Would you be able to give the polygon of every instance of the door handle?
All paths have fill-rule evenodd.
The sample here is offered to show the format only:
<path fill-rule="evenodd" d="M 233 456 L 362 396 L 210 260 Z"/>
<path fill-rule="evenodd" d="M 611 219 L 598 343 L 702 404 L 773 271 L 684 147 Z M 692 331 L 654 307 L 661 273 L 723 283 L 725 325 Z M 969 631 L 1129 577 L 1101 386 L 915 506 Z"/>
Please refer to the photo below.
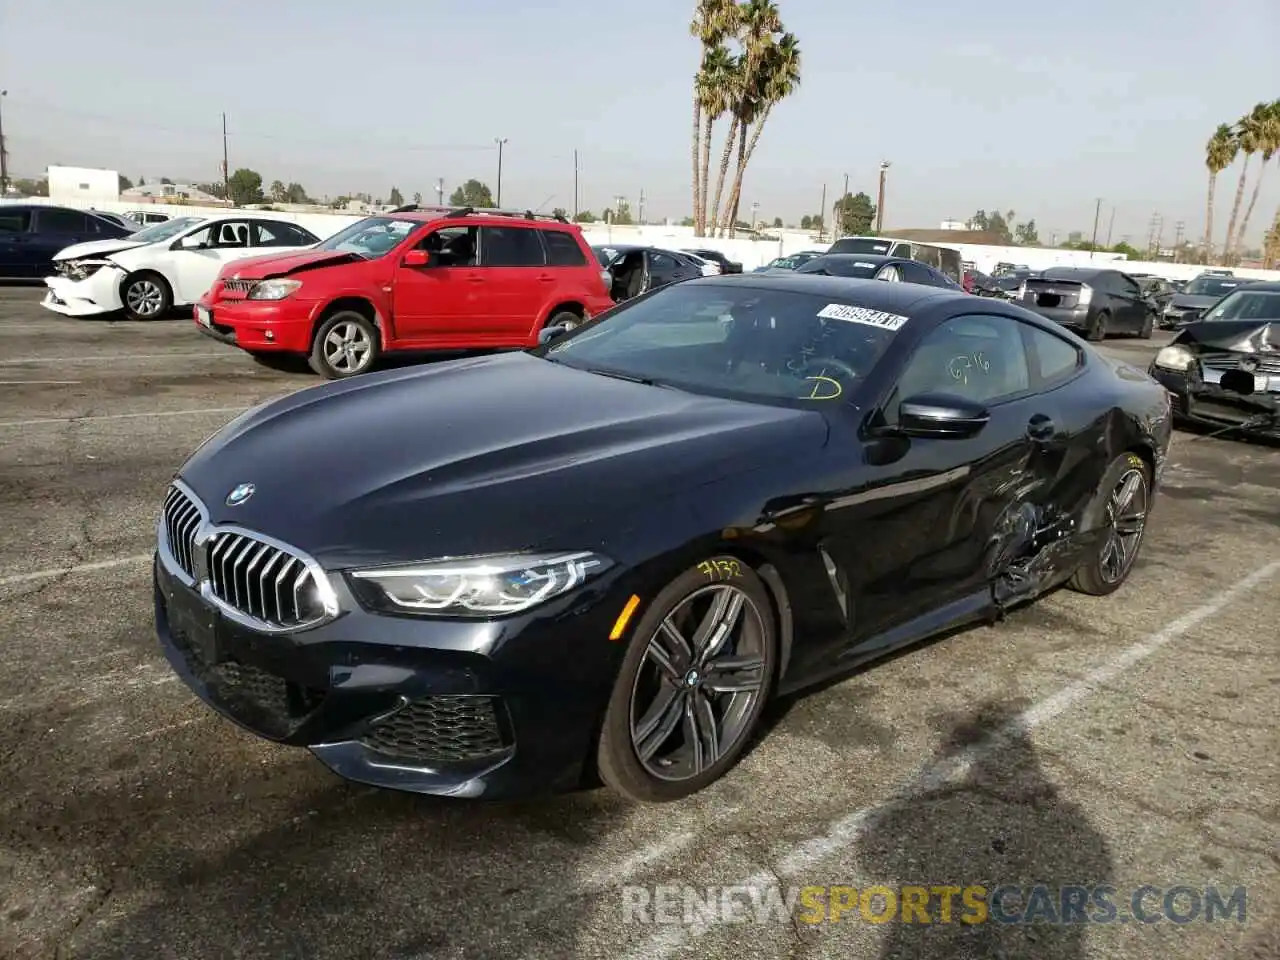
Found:
<path fill-rule="evenodd" d="M 475 284 L 480 284 L 484 282 L 483 276 L 477 275 L 472 275 L 468 277 L 468 282 Z"/>
<path fill-rule="evenodd" d="M 1052 439 L 1057 431 L 1056 425 L 1052 419 L 1046 415 L 1036 414 L 1029 420 L 1026 433 L 1030 439 L 1038 441 L 1046 441 Z"/>
<path fill-rule="evenodd" d="M 554 282 L 555 278 L 553 275 L 547 274 L 542 274 L 536 278 L 541 282 Z"/>

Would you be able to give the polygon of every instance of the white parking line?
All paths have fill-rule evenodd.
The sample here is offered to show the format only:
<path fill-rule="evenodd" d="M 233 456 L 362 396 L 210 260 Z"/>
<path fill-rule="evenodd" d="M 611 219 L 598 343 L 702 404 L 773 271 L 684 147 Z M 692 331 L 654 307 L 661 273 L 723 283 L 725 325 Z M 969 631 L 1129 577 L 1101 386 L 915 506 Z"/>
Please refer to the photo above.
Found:
<path fill-rule="evenodd" d="M 115 363 L 132 360 L 216 358 L 242 358 L 241 352 L 228 350 L 193 353 L 131 354 L 108 355 L 102 354 L 73 357 L 41 357 L 18 359 L 0 360 L 0 366 L 20 366 L 32 364 L 67 363 L 91 363 L 110 362 Z"/>
<path fill-rule="evenodd" d="M 1243 594 L 1280 573 L 1280 560 L 1268 563 L 1221 592 L 1207 602 L 1171 622 L 1141 642 L 1128 647 L 1085 676 L 1036 703 L 993 732 L 989 738 L 960 753 L 924 767 L 884 803 L 856 811 L 831 825 L 825 835 L 801 842 L 783 855 L 775 871 L 763 870 L 753 876 L 735 881 L 735 885 L 759 888 L 777 886 L 779 878 L 792 878 L 814 867 L 824 859 L 859 842 L 893 806 L 905 799 L 934 791 L 965 775 L 978 760 L 1009 748 L 1011 741 L 1054 719 L 1097 692 L 1099 688 L 1230 605 Z M 688 940 L 698 938 L 710 930 L 714 922 L 702 919 L 686 926 L 672 927 L 649 939 L 630 955 L 637 960 L 666 960 Z"/>
<path fill-rule="evenodd" d="M 123 414 L 65 417 L 55 418 L 46 418 L 18 421 L 0 421 L 0 428 L 9 427 L 24 427 L 44 425 L 145 418 L 189 416 L 212 414 L 239 413 L 249 408 L 243 406 L 224 408 L 200 408 L 188 410 L 143 412 Z"/>
<path fill-rule="evenodd" d="M 75 574 L 99 571 L 134 564 L 151 561 L 153 557 L 152 553 L 147 553 L 57 568 L 47 569 L 0 577 L 0 587 Z"/>

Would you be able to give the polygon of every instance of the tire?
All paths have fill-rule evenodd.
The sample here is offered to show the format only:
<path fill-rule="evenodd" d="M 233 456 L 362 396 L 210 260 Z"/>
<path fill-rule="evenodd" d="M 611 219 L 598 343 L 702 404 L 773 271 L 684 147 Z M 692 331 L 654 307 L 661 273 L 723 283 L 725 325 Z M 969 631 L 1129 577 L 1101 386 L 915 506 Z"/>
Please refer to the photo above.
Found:
<path fill-rule="evenodd" d="M 380 352 L 380 341 L 376 325 L 363 314 L 353 310 L 340 310 L 325 318 L 317 329 L 308 361 L 311 370 L 328 379 L 342 379 L 370 371 L 377 360 Z M 362 352 L 349 351 L 344 345 L 363 344 Z"/>
<path fill-rule="evenodd" d="M 1155 323 L 1154 315 L 1149 312 L 1146 315 L 1143 325 L 1139 333 L 1140 339 L 1151 339 L 1153 335 Z"/>
<path fill-rule="evenodd" d="M 735 764 L 751 738 L 772 689 L 778 654 L 777 633 L 769 592 L 752 568 L 734 557 L 718 555 L 683 572 L 661 590 L 634 629 L 605 715 L 597 750 L 597 765 L 604 783 L 623 796 L 636 802 L 668 802 L 685 798 L 717 780 Z M 723 643 L 702 644 L 708 624 L 716 621 L 711 612 L 737 609 Z M 689 747 L 690 716 L 708 717 L 712 726 L 699 726 L 698 731 L 715 730 L 715 736 L 690 736 L 702 746 L 698 752 Z M 670 651 L 665 671 L 650 650 Z M 740 689 L 713 691 L 715 680 Z M 738 668 L 731 674 L 727 668 L 731 660 Z M 673 624 L 678 640 L 666 627 Z"/>
<path fill-rule="evenodd" d="M 584 322 L 581 316 L 571 311 L 563 310 L 556 313 L 547 320 L 545 327 L 549 327 L 562 326 L 566 327 L 566 332 L 574 329 Z"/>
<path fill-rule="evenodd" d="M 173 307 L 173 296 L 171 287 L 165 278 L 159 274 L 149 271 L 139 271 L 127 276 L 121 284 L 120 293 L 125 312 L 129 319 L 136 321 L 148 321 L 164 318 Z"/>
<path fill-rule="evenodd" d="M 1129 451 L 1113 460 L 1104 474 L 1094 499 L 1087 509 L 1084 525 L 1086 529 L 1097 529 L 1102 533 L 1095 551 L 1077 570 L 1067 585 L 1075 591 L 1095 596 L 1104 596 L 1114 592 L 1126 581 L 1138 556 L 1145 536 L 1146 520 L 1151 504 L 1151 468 L 1143 458 Z M 1116 512 L 1118 498 L 1125 484 L 1140 481 L 1125 507 Z M 1112 547 L 1125 547 L 1118 565 L 1110 564 Z"/>
<path fill-rule="evenodd" d="M 1104 310 L 1099 312 L 1095 317 L 1095 320 L 1086 333 L 1086 339 L 1093 342 L 1100 342 L 1106 339 L 1108 323 L 1110 319 L 1109 312 Z"/>

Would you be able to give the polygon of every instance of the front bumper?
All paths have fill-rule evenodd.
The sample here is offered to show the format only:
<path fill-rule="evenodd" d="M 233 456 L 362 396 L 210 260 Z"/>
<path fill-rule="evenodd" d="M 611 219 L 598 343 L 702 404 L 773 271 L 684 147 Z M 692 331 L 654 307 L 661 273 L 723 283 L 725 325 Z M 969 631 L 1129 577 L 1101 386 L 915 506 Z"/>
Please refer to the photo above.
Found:
<path fill-rule="evenodd" d="M 1207 369 L 1188 372 L 1168 370 L 1152 364 L 1148 372 L 1171 393 L 1174 419 L 1219 428 L 1234 427 L 1256 436 L 1280 439 L 1280 377 L 1270 377 L 1267 391 L 1244 395 L 1223 388 L 1220 383 L 1222 371 Z"/>
<path fill-rule="evenodd" d="M 195 311 L 197 328 L 206 335 L 225 344 L 236 346 L 253 353 L 265 352 L 308 353 L 311 348 L 312 316 L 317 307 L 316 303 L 288 298 L 280 301 L 250 300 L 212 300 L 207 297 L 200 300 Z M 208 311 L 211 319 L 208 326 L 201 322 L 201 310 Z"/>
<path fill-rule="evenodd" d="M 494 798 L 573 789 L 582 784 L 625 646 L 606 639 L 625 598 L 605 583 L 592 591 L 601 603 L 570 596 L 540 613 L 497 622 L 431 620 L 370 614 L 354 603 L 338 575 L 331 575 L 344 612 L 327 624 L 291 634 L 262 634 L 229 620 L 168 569 L 162 552 L 157 554 L 154 577 L 156 630 L 165 655 L 181 679 L 209 706 L 254 734 L 282 743 L 306 747 L 340 777 L 377 786 L 441 796 Z"/>
<path fill-rule="evenodd" d="M 121 311 L 124 306 L 120 293 L 120 284 L 126 275 L 123 270 L 107 266 L 103 266 L 90 276 L 82 280 L 58 276 L 44 278 L 48 289 L 41 305 L 54 312 L 73 317 L 92 316 Z"/>

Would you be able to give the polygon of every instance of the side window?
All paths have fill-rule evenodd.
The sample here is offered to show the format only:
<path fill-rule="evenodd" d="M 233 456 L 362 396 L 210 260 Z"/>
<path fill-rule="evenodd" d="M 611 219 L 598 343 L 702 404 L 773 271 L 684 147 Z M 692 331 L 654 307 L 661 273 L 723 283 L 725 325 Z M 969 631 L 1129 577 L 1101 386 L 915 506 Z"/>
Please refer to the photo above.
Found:
<path fill-rule="evenodd" d="M 307 233 L 295 225 L 287 222 L 265 221 L 250 224 L 254 236 L 253 245 L 263 247 L 295 247 L 308 246 L 315 242 Z"/>
<path fill-rule="evenodd" d="M 1141 297 L 1143 293 L 1141 286 L 1132 278 L 1123 274 L 1119 274 L 1116 279 L 1119 281 L 1119 289 L 1124 295 L 1134 297 Z"/>
<path fill-rule="evenodd" d="M 211 227 L 204 227 L 182 237 L 181 244 L 182 249 L 202 249 L 210 247 L 210 241 Z"/>
<path fill-rule="evenodd" d="M 913 255 L 910 243 L 904 242 L 899 242 L 893 247 L 892 251 L 889 255 L 895 257 L 912 258 Z"/>
<path fill-rule="evenodd" d="M 40 209 L 37 219 L 37 227 L 39 232 L 71 234 L 77 234 L 89 232 L 86 216 L 78 211 L 55 208 Z"/>
<path fill-rule="evenodd" d="M 888 423 L 896 422 L 898 406 L 903 399 L 926 393 L 947 394 L 982 403 L 991 403 L 1028 390 L 1031 382 L 1028 359 L 1018 322 L 1010 318 L 986 315 L 967 315 L 949 319 L 929 333 L 917 347 L 901 376 L 885 412 Z"/>
<path fill-rule="evenodd" d="M 0 233 L 25 233 L 29 230 L 32 218 L 30 210 L 26 209 L 10 208 L 0 204 Z"/>
<path fill-rule="evenodd" d="M 1082 364 L 1082 355 L 1076 346 L 1061 338 L 1027 323 L 1023 329 L 1031 345 L 1038 369 L 1038 379 L 1041 386 L 1052 386 L 1071 377 Z"/>
<path fill-rule="evenodd" d="M 907 282 L 929 285 L 937 285 L 936 275 L 921 263 L 913 262 L 902 264 L 900 268 L 903 274 L 903 279 Z"/>
<path fill-rule="evenodd" d="M 477 228 L 473 226 L 452 226 L 441 228 L 428 233 L 419 244 L 419 248 L 427 251 L 441 267 L 472 267 L 476 266 L 477 242 Z"/>
<path fill-rule="evenodd" d="M 232 249 L 249 247 L 248 239 L 249 229 L 247 223 L 230 221 L 212 225 L 211 229 L 213 233 L 212 246 L 219 249 Z"/>
<path fill-rule="evenodd" d="M 547 264 L 551 266 L 582 266 L 588 264 L 577 238 L 572 234 L 564 231 L 542 230 L 539 232 L 546 248 Z"/>
<path fill-rule="evenodd" d="M 535 230 L 530 228 L 511 226 L 495 227 L 485 226 L 480 228 L 481 266 L 498 267 L 519 267 L 542 266 L 546 265 L 546 256 Z"/>
<path fill-rule="evenodd" d="M 680 265 L 676 260 L 665 254 L 654 252 L 649 253 L 650 266 L 651 272 L 669 273 L 678 269 Z"/>

